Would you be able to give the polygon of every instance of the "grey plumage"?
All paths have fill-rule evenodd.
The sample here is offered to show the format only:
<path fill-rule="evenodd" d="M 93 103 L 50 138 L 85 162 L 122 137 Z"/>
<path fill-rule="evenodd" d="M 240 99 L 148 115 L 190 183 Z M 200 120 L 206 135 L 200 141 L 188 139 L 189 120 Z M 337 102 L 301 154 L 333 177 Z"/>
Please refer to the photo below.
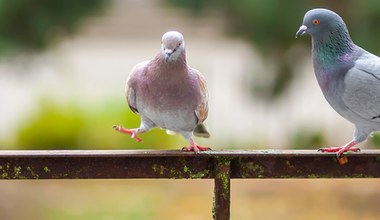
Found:
<path fill-rule="evenodd" d="M 346 151 L 358 151 L 353 146 L 367 139 L 372 132 L 380 130 L 380 58 L 356 45 L 352 41 L 345 23 L 341 17 L 334 12 L 327 9 L 316 8 L 309 11 L 305 14 L 302 26 L 297 30 L 296 37 L 306 33 L 311 35 L 312 39 L 312 55 L 315 74 L 322 91 L 326 99 L 333 108 L 342 116 L 351 122 L 355 125 L 355 130 L 353 140 L 341 147 L 337 148 L 323 148 L 322 151 L 335 152 L 339 155 Z"/>
<path fill-rule="evenodd" d="M 155 127 L 160 127 L 168 130 L 168 133 L 180 133 L 190 141 L 190 146 L 183 149 L 197 152 L 204 150 L 208 150 L 209 148 L 196 145 L 193 139 L 193 131 L 196 130 L 195 135 L 206 137 L 210 136 L 203 124 L 208 114 L 208 94 L 205 80 L 201 73 L 197 70 L 188 66 L 186 61 L 185 44 L 182 33 L 171 31 L 164 34 L 162 38 L 161 50 L 152 60 L 139 63 L 132 70 L 128 78 L 125 91 L 128 104 L 132 111 L 140 114 L 141 122 L 140 127 L 135 129 L 126 129 L 120 126 L 113 127 L 119 131 L 130 135 L 138 141 L 142 140 L 136 135 L 145 132 Z"/>

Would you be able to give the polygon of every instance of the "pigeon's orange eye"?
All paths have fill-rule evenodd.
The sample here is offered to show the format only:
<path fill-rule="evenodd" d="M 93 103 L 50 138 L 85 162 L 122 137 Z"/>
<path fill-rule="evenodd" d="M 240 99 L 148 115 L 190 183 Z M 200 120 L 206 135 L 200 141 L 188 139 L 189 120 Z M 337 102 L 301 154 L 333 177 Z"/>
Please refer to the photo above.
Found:
<path fill-rule="evenodd" d="M 180 46 L 182 42 L 180 42 L 179 41 L 178 46 Z"/>
<path fill-rule="evenodd" d="M 317 25 L 321 22 L 317 19 L 314 19 L 313 22 L 314 25 Z"/>

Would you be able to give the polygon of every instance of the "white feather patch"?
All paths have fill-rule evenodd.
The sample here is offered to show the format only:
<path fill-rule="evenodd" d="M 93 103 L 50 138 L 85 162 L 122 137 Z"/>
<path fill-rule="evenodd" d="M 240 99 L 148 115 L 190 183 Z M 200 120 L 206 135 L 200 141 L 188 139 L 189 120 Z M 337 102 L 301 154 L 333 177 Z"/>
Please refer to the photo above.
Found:
<path fill-rule="evenodd" d="M 169 130 L 166 130 L 166 133 L 169 135 L 176 135 L 177 133 L 173 131 Z"/>

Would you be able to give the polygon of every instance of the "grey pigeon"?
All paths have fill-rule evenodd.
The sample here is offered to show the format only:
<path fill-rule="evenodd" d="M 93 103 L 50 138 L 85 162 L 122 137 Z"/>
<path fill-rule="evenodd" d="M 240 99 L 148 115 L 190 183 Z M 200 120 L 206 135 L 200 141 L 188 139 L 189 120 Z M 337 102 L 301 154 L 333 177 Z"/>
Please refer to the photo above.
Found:
<path fill-rule="evenodd" d="M 140 114 L 141 123 L 139 128 L 127 129 L 120 126 L 114 126 L 114 129 L 120 132 L 128 134 L 137 141 L 142 141 L 138 134 L 146 132 L 155 127 L 166 129 L 169 134 L 176 133 L 180 133 L 190 142 L 190 146 L 182 148 L 183 150 L 197 152 L 211 149 L 197 145 L 193 138 L 193 131 L 196 136 L 209 137 L 209 134 L 203 123 L 208 114 L 208 94 L 205 80 L 201 73 L 197 70 L 188 66 L 186 61 L 185 44 L 183 36 L 180 32 L 170 31 L 163 35 L 161 43 L 161 50 L 152 60 L 139 63 L 132 70 L 127 81 L 125 93 L 128 104 L 132 111 Z"/>
<path fill-rule="evenodd" d="M 327 9 L 318 8 L 308 11 L 304 16 L 303 23 L 297 32 L 296 37 L 300 36 L 306 33 L 312 36 L 312 55 L 315 74 L 320 87 L 328 103 L 343 117 L 351 122 L 355 125 L 355 130 L 353 139 L 342 147 L 328 148 L 319 149 L 323 152 L 336 152 L 338 157 L 347 151 L 358 151 L 358 148 L 353 148 L 356 144 L 366 140 L 371 133 L 380 130 L 380 58 L 376 56 L 356 45 L 351 39 L 346 25 L 340 16 L 334 12 Z"/>

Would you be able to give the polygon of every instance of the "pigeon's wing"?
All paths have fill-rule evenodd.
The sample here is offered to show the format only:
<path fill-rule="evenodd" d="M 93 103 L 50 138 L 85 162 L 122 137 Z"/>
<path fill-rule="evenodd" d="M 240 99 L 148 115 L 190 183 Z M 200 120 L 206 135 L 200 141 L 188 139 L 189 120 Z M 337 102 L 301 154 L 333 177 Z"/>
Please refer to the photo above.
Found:
<path fill-rule="evenodd" d="M 134 66 L 129 75 L 126 83 L 125 90 L 125 94 L 128 104 L 130 108 L 134 113 L 138 113 L 138 111 L 136 103 L 136 86 L 140 77 L 139 76 L 143 75 L 143 72 L 146 71 L 146 66 L 147 68 L 148 61 L 144 61 L 144 62 L 139 63 L 135 66 Z"/>
<path fill-rule="evenodd" d="M 352 111 L 364 119 L 373 121 L 380 122 L 380 58 L 371 54 L 367 54 L 357 60 L 354 66 L 347 73 L 344 79 L 345 88 L 343 95 L 343 101 L 346 106 Z"/>
<path fill-rule="evenodd" d="M 197 107 L 195 111 L 198 121 L 198 124 L 200 124 L 207 118 L 208 114 L 208 92 L 206 83 L 205 79 L 201 73 L 197 70 L 193 68 L 190 68 L 190 71 L 195 74 L 198 80 L 200 89 L 201 98 L 200 102 Z"/>

